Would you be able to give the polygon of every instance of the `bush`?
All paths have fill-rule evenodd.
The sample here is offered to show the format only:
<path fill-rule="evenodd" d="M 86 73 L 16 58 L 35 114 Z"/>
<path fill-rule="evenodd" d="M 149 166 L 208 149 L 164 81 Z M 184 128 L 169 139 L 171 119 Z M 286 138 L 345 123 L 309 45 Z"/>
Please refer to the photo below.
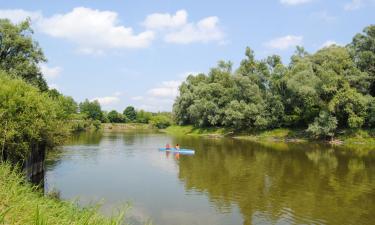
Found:
<path fill-rule="evenodd" d="M 150 121 L 151 124 L 159 129 L 164 129 L 171 125 L 172 123 L 172 119 L 170 117 L 163 115 L 155 115 L 157 116 L 153 116 Z"/>
<path fill-rule="evenodd" d="M 13 161 L 17 161 L 25 159 L 29 156 L 32 148 L 38 145 L 52 147 L 63 142 L 68 134 L 69 128 L 65 120 L 60 117 L 64 114 L 60 106 L 49 97 L 47 93 L 42 93 L 35 87 L 27 83 L 20 79 L 13 79 L 7 76 L 4 72 L 0 72 L 0 132 L 2 137 L 0 141 L 0 147 L 1 151 L 0 159 L 7 159 Z"/>
<path fill-rule="evenodd" d="M 329 114 L 329 113 L 325 111 L 321 111 L 319 115 L 319 117 L 315 118 L 314 123 L 310 124 L 307 130 L 310 134 L 316 138 L 320 138 L 333 137 L 335 133 L 335 131 L 337 127 L 337 119 Z"/>

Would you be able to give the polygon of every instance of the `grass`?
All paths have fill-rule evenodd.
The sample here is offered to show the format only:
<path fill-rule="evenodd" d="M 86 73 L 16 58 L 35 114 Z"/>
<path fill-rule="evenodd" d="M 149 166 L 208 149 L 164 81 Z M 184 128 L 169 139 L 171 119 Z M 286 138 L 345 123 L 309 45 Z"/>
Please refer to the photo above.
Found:
<path fill-rule="evenodd" d="M 340 131 L 337 137 L 339 139 L 343 141 L 343 145 L 346 147 L 351 148 L 355 148 L 363 150 L 374 150 L 375 142 L 375 129 L 364 130 L 360 129 L 356 129 L 352 130 L 349 129 L 347 130 Z"/>
<path fill-rule="evenodd" d="M 7 163 L 0 163 L 0 224 L 25 225 L 99 225 L 118 225 L 123 224 L 126 210 L 125 209 L 118 212 L 118 214 L 110 218 L 101 215 L 98 211 L 98 207 L 92 207 L 80 208 L 76 203 L 64 201 L 54 198 L 49 198 L 45 196 L 34 186 L 25 181 L 24 177 Z"/>

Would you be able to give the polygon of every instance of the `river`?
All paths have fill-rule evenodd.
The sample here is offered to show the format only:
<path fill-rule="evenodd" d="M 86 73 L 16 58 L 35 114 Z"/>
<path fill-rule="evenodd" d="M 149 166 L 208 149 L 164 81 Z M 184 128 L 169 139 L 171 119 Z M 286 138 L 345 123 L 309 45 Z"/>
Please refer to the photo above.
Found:
<path fill-rule="evenodd" d="M 126 203 L 130 202 L 131 208 L 127 215 L 129 221 L 133 224 L 142 224 L 150 219 L 154 225 L 201 225 L 300 224 L 365 225 L 375 224 L 375 151 L 349 151 L 316 144 L 268 143 L 262 144 L 228 138 L 216 139 L 188 136 L 173 136 L 157 132 L 131 131 L 119 133 L 83 133 L 74 137 L 65 145 L 48 155 L 46 164 L 45 185 L 46 191 L 54 189 L 59 191 L 62 199 L 76 200 L 82 205 L 101 202 L 103 213 L 109 214 Z M 195 155 L 175 155 L 158 151 L 158 147 L 163 147 L 167 143 L 178 144 L 182 147 L 196 150 Z"/>

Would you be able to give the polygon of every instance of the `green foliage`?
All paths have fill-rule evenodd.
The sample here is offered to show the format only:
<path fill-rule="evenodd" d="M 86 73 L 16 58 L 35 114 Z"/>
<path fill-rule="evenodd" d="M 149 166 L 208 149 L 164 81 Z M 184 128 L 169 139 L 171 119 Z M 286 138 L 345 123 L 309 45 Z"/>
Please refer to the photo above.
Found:
<path fill-rule="evenodd" d="M 333 137 L 335 133 L 335 131 L 337 127 L 337 119 L 333 116 L 331 116 L 328 112 L 324 111 L 320 111 L 319 117 L 315 118 L 314 122 L 313 123 L 309 125 L 307 131 L 313 135 L 311 136 L 318 138 Z"/>
<path fill-rule="evenodd" d="M 29 156 L 31 149 L 37 145 L 52 147 L 62 142 L 68 133 L 68 127 L 65 119 L 64 112 L 59 103 L 54 101 L 47 93 L 42 93 L 36 88 L 20 79 L 12 79 L 4 73 L 0 73 L 0 143 L 1 153 L 0 158 L 5 158 L 12 161 L 16 161 L 24 159 Z"/>
<path fill-rule="evenodd" d="M 170 115 L 168 116 L 169 115 L 158 114 L 160 115 L 153 116 L 150 121 L 151 124 L 159 129 L 164 129 L 168 127 L 172 124 L 172 119 Z"/>
<path fill-rule="evenodd" d="M 307 53 L 303 47 L 298 47 L 288 66 L 283 65 L 280 57 L 274 55 L 262 60 L 255 59 L 254 51 L 246 47 L 245 56 L 236 72 L 232 72 L 232 63 L 220 61 L 217 67 L 211 69 L 208 74 L 200 74 L 196 76 L 190 76 L 179 87 L 180 95 L 176 98 L 173 108 L 174 116 L 178 125 L 186 125 L 191 124 L 197 127 L 209 127 L 220 126 L 242 130 L 259 130 L 283 127 L 308 128 L 311 134 L 322 137 L 331 135 L 333 124 L 324 124 L 333 122 L 326 112 L 336 118 L 337 128 L 357 128 L 374 126 L 374 98 L 368 94 L 374 94 L 375 66 L 371 54 L 375 54 L 375 26 L 371 26 L 365 29 L 364 34 L 357 35 L 348 47 L 332 46 L 324 48 L 313 54 Z"/>
<path fill-rule="evenodd" d="M 39 64 L 46 61 L 43 53 L 37 42 L 34 41 L 31 36 L 33 32 L 30 27 L 30 21 L 27 20 L 16 25 L 12 24 L 8 19 L 0 19 L 0 69 L 12 76 L 22 78 L 29 83 L 37 87 L 43 91 L 48 91 L 48 86 L 40 71 Z"/>
<path fill-rule="evenodd" d="M 354 61 L 359 69 L 364 72 L 368 74 L 370 78 L 370 82 L 371 82 L 369 91 L 372 96 L 375 96 L 375 25 L 370 25 L 364 29 L 362 33 L 357 34 L 353 39 L 352 43 L 349 44 L 348 47 L 349 48 Z"/>
<path fill-rule="evenodd" d="M 128 108 L 127 106 L 123 112 L 123 114 L 127 119 L 128 120 L 131 122 L 132 122 L 136 121 L 137 117 L 137 112 L 136 112 L 134 107 L 132 106 L 128 106 Z"/>
<path fill-rule="evenodd" d="M 79 111 L 84 114 L 89 118 L 93 120 L 96 120 L 103 121 L 103 113 L 101 109 L 101 107 L 98 101 L 97 100 L 93 101 L 90 102 L 87 98 L 85 101 L 79 104 Z"/>
<path fill-rule="evenodd" d="M 117 112 L 116 110 L 114 110 L 110 111 L 107 115 L 107 119 L 108 117 L 109 122 L 114 123 L 122 123 L 127 122 L 127 118 L 122 114 Z"/>
<path fill-rule="evenodd" d="M 137 112 L 136 117 L 136 122 L 141 123 L 149 123 L 150 119 L 152 118 L 152 114 L 151 112 L 147 112 L 143 110 L 141 110 Z"/>

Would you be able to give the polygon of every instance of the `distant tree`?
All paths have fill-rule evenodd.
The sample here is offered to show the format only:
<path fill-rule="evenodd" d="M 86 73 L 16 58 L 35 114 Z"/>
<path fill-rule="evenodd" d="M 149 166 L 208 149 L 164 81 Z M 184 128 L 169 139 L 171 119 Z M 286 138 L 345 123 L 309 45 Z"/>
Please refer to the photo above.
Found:
<path fill-rule="evenodd" d="M 123 111 L 123 115 L 130 121 L 135 121 L 137 118 L 137 113 L 134 107 L 133 106 L 129 106 Z"/>
<path fill-rule="evenodd" d="M 81 113 L 85 114 L 87 117 L 93 120 L 96 120 L 103 121 L 103 113 L 101 109 L 101 107 L 98 101 L 97 100 L 90 102 L 87 98 L 85 101 L 79 104 L 79 108 L 80 112 Z"/>
<path fill-rule="evenodd" d="M 69 96 L 65 96 L 59 92 L 55 89 L 51 89 L 49 90 L 48 91 L 48 95 L 53 99 L 59 104 L 62 110 L 63 115 L 61 115 L 65 118 L 68 118 L 77 113 L 78 111 L 78 105 L 74 100 L 73 98 Z"/>
<path fill-rule="evenodd" d="M 162 129 L 166 128 L 172 124 L 172 118 L 170 116 L 166 115 L 159 114 L 159 115 L 152 116 L 151 120 L 150 118 L 150 123 L 154 126 L 160 129 Z"/>
<path fill-rule="evenodd" d="M 0 70 L 3 70 L 11 76 L 23 78 L 27 82 L 37 87 L 44 92 L 48 90 L 47 84 L 40 71 L 39 64 L 46 61 L 46 59 L 42 51 L 37 42 L 34 41 L 31 36 L 33 32 L 30 26 L 30 21 L 28 20 L 22 22 L 16 25 L 12 24 L 8 19 L 0 19 Z"/>
<path fill-rule="evenodd" d="M 152 118 L 152 114 L 151 112 L 147 112 L 143 110 L 139 110 L 136 114 L 137 118 L 136 116 L 136 122 L 141 123 L 149 123 L 150 119 Z"/>
<path fill-rule="evenodd" d="M 114 123 L 122 123 L 126 122 L 126 118 L 123 114 L 119 113 L 115 110 L 110 111 L 107 115 L 107 119 L 108 117 L 109 122 Z"/>

